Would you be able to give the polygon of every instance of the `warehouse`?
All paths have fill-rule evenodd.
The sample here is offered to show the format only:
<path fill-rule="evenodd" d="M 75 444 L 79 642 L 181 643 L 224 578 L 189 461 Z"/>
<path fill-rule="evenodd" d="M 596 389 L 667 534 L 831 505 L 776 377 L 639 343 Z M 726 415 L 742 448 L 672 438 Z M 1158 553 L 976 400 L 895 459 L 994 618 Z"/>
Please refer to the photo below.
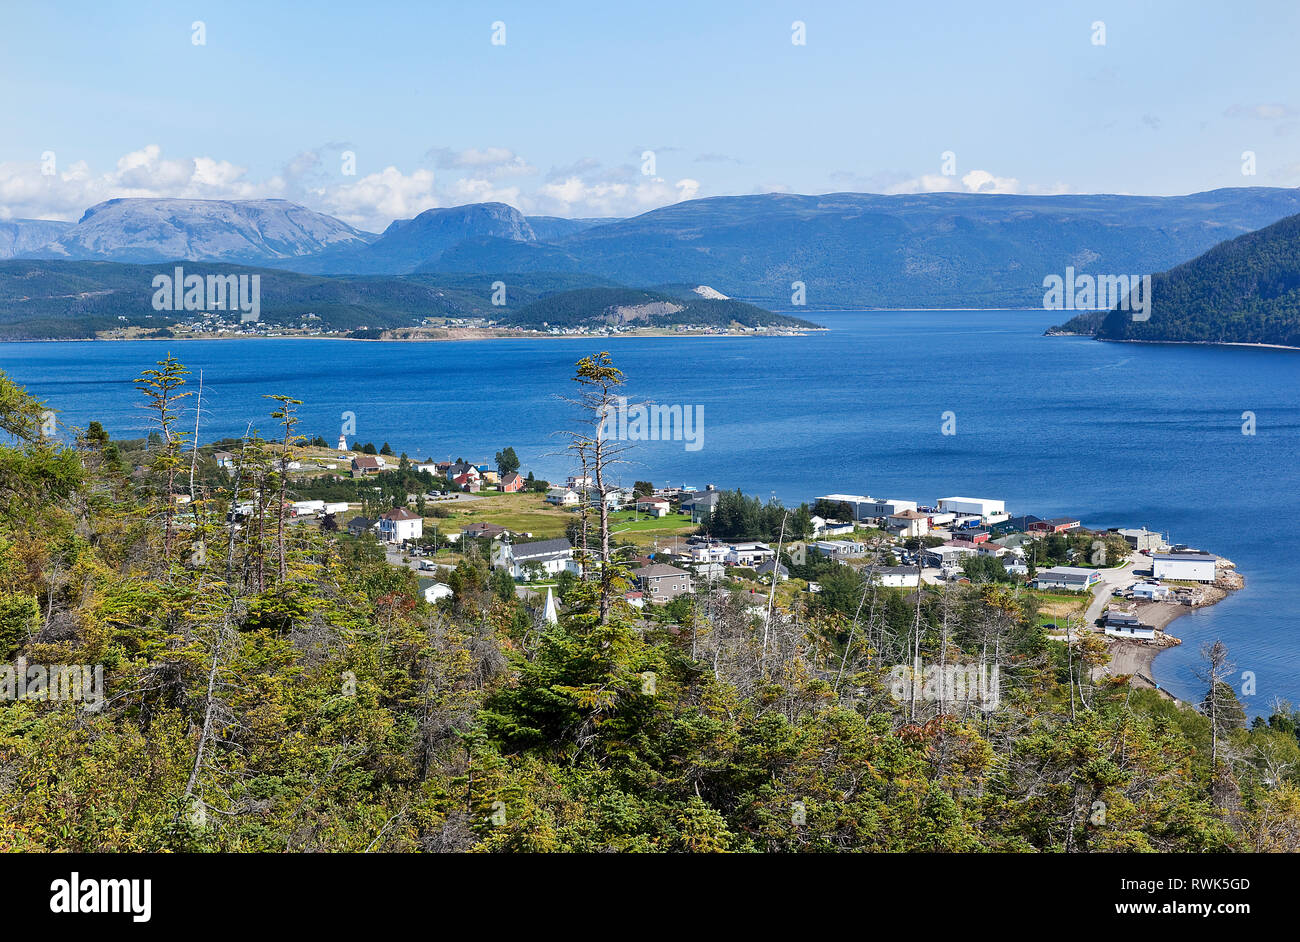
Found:
<path fill-rule="evenodd" d="M 1000 500 L 960 497 L 951 497 L 938 500 L 938 506 L 940 510 L 955 513 L 976 515 L 985 518 L 992 516 L 1001 516 L 1005 514 L 1005 502 Z"/>
<path fill-rule="evenodd" d="M 1217 577 L 1217 558 L 1213 554 L 1197 552 L 1193 553 L 1152 553 L 1153 578 L 1187 581 L 1193 581 L 1205 583 L 1214 582 Z"/>

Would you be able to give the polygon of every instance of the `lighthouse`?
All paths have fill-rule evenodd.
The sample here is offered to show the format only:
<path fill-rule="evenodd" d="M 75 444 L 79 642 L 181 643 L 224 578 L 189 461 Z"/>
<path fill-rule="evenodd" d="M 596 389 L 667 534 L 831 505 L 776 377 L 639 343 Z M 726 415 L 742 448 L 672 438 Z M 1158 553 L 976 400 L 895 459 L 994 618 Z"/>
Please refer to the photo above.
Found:
<path fill-rule="evenodd" d="M 341 434 L 338 442 L 337 449 L 340 452 L 345 452 L 349 449 L 347 449 L 346 435 Z"/>

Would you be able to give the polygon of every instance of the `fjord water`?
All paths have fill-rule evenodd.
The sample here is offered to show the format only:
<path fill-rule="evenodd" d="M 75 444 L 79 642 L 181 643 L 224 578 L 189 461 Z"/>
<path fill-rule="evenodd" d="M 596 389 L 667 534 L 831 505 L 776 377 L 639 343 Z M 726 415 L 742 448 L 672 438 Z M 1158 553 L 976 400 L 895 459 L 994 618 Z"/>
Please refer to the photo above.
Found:
<path fill-rule="evenodd" d="M 735 488 L 792 503 L 837 491 L 928 502 L 951 495 L 1002 498 L 1013 513 L 1077 516 L 1088 526 L 1143 526 L 1234 560 L 1247 579 L 1247 589 L 1210 608 L 1178 619 L 1169 629 L 1185 643 L 1156 658 L 1155 679 L 1184 699 L 1199 700 L 1204 685 L 1194 677 L 1202 641 L 1223 638 L 1239 671 L 1254 672 L 1255 694 L 1243 697 L 1249 713 L 1266 713 L 1275 697 L 1300 703 L 1297 567 L 1293 550 L 1295 497 L 1300 484 L 1300 352 L 1257 349 L 1099 343 L 1083 338 L 1041 336 L 1061 314 L 1038 311 L 808 313 L 830 330 L 801 337 L 554 339 L 444 343 L 397 343 L 288 340 L 0 343 L 0 368 L 78 427 L 98 418 L 114 437 L 139 437 L 147 426 L 132 379 L 170 351 L 204 379 L 202 439 L 241 435 L 250 424 L 273 436 L 268 393 L 303 399 L 301 432 L 336 440 L 344 411 L 356 413 L 356 442 L 384 442 L 415 457 L 486 459 L 508 444 L 538 476 L 555 478 L 572 471 L 556 431 L 575 426 L 575 412 L 557 397 L 574 393 L 573 364 L 582 355 L 607 348 L 627 376 L 629 397 L 703 408 L 703 447 L 693 452 L 677 441 L 639 444 L 621 478 Z M 1243 412 L 1255 413 L 1256 435 L 1243 435 Z M 941 433 L 946 412 L 955 414 L 955 435 Z"/>

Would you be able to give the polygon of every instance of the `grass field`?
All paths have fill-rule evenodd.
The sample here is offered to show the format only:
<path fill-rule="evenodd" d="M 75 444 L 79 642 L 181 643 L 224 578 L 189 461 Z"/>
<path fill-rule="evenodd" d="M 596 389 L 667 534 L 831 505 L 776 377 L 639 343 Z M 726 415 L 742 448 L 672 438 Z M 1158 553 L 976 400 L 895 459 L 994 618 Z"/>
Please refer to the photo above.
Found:
<path fill-rule="evenodd" d="M 557 508 L 544 502 L 544 494 L 518 492 L 513 494 L 483 493 L 477 501 L 442 505 L 451 510 L 453 516 L 436 520 L 441 532 L 453 532 L 475 522 L 491 523 L 519 532 L 531 533 L 536 540 L 565 536 L 567 525 L 579 516 L 576 512 Z M 636 520 L 632 511 L 620 511 L 610 515 L 612 531 L 617 538 L 643 546 L 692 533 L 696 529 L 688 514 L 673 514 L 660 518 L 642 516 Z M 597 514 L 593 511 L 590 518 L 592 525 L 596 525 Z"/>
<path fill-rule="evenodd" d="M 472 523 L 485 522 L 499 525 L 516 532 L 531 532 L 534 538 L 543 539 L 564 536 L 566 526 L 576 515 L 544 503 L 544 494 L 517 492 L 512 494 L 482 493 L 479 500 L 440 505 L 452 510 L 452 517 L 438 520 L 441 528 L 458 530 Z"/>
<path fill-rule="evenodd" d="M 1078 596 L 1074 595 L 1065 595 L 1029 590 L 1039 601 L 1040 624 L 1044 621 L 1055 621 L 1058 617 L 1062 618 L 1066 615 L 1078 615 L 1084 612 L 1091 601 L 1091 595 Z"/>

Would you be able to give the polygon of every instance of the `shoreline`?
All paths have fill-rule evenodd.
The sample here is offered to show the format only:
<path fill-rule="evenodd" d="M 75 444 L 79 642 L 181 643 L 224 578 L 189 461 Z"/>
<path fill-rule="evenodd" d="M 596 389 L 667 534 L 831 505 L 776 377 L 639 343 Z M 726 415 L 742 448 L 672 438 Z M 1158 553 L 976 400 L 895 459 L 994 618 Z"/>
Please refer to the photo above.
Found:
<path fill-rule="evenodd" d="M 1218 341 L 1183 341 L 1101 338 L 1092 338 L 1104 343 L 1119 343 L 1165 345 L 1223 347 L 1234 347 L 1296 351 L 1300 351 L 1300 346 L 1276 344 Z"/>
<path fill-rule="evenodd" d="M 1163 696 L 1180 705 L 1195 706 L 1176 696 L 1154 679 L 1154 664 L 1161 653 L 1182 644 L 1182 639 L 1168 631 L 1168 626 L 1180 618 L 1222 602 L 1235 592 L 1245 588 L 1244 579 L 1228 561 L 1224 560 L 1230 575 L 1202 588 L 1213 596 L 1194 606 L 1165 600 L 1136 604 L 1133 611 L 1144 623 L 1153 626 L 1165 643 L 1150 643 L 1142 641 L 1122 639 L 1110 640 L 1107 648 L 1112 660 L 1101 670 L 1104 676 L 1130 675 L 1130 685 L 1147 689 L 1155 689 Z"/>
<path fill-rule="evenodd" d="M 1212 347 L 1229 347 L 1294 351 L 1300 351 L 1300 346 L 1277 344 L 1219 341 L 1184 341 L 1119 338 L 1103 338 L 1082 332 L 1049 330 L 1042 335 L 1046 337 L 1081 337 L 1104 343 L 1115 343 Z"/>
<path fill-rule="evenodd" d="M 602 340 L 675 338 L 706 339 L 744 337 L 760 338 L 801 337 L 814 333 L 829 332 L 829 327 L 800 327 L 787 329 L 723 331 L 714 332 L 665 330 L 608 334 L 553 334 L 544 332 L 506 331 L 495 333 L 476 328 L 466 328 L 464 335 L 366 338 L 293 334 L 264 336 L 254 335 L 192 335 L 178 334 L 171 337 L 112 337 L 34 338 L 0 340 L 0 343 L 26 343 L 173 342 L 299 340 L 332 341 L 370 343 L 443 343 L 518 340 Z"/>

